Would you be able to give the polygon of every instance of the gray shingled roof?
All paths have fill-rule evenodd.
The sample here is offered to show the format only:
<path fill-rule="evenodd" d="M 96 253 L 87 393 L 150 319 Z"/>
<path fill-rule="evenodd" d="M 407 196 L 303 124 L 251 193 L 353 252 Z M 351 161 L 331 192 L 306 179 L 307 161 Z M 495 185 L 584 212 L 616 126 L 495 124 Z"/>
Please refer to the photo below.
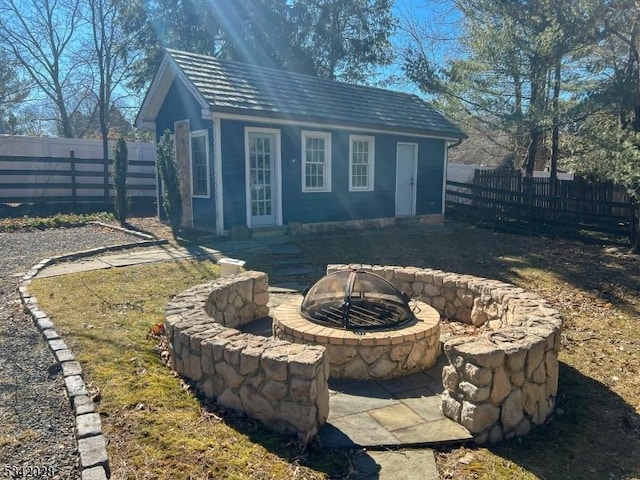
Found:
<path fill-rule="evenodd" d="M 270 68 L 229 61 L 224 61 L 211 57 L 167 48 L 168 53 L 190 82 L 195 86 L 214 112 L 256 114 L 260 116 L 301 120 L 340 125 L 348 125 L 387 130 L 400 131 L 457 139 L 467 137 L 462 131 L 424 101 L 415 95 L 376 88 L 359 86 Z"/>

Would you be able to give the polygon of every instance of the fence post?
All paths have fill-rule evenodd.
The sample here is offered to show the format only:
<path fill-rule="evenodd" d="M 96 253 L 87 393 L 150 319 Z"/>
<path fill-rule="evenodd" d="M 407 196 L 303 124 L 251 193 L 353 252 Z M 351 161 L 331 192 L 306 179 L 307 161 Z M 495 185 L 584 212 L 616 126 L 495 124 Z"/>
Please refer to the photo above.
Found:
<path fill-rule="evenodd" d="M 75 154 L 74 150 L 70 150 L 70 160 L 71 180 L 71 184 L 72 204 L 76 207 L 77 199 L 77 194 L 76 175 Z"/>

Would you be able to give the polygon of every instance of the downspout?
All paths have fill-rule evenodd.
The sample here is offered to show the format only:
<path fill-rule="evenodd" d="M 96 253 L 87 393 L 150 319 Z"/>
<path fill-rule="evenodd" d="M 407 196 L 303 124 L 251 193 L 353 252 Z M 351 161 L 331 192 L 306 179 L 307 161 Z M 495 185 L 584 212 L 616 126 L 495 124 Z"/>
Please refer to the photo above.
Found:
<path fill-rule="evenodd" d="M 443 182 L 442 193 L 442 208 L 441 212 L 444 223 L 444 221 L 446 210 L 446 192 L 448 172 L 448 155 L 449 149 L 459 146 L 462 142 L 464 138 L 458 138 L 455 142 L 451 143 L 447 142 L 446 148 L 445 150 Z"/>

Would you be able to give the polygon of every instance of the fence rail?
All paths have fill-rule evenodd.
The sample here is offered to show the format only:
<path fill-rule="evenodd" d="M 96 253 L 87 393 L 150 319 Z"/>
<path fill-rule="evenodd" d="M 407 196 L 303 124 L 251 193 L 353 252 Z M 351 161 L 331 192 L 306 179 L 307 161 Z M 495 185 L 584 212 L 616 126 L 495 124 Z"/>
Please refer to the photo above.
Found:
<path fill-rule="evenodd" d="M 623 188 L 609 183 L 590 182 L 579 178 L 572 180 L 553 180 L 549 178 L 531 178 L 523 176 L 520 171 L 476 170 L 472 183 L 447 181 L 447 205 L 465 213 L 473 215 L 481 220 L 524 225 L 528 228 L 537 228 L 543 225 L 572 229 L 600 232 L 628 236 L 633 242 L 637 229 L 637 208 L 632 199 Z"/>
<path fill-rule="evenodd" d="M 105 193 L 104 164 L 99 143 L 74 139 L 75 144 L 70 144 L 71 139 L 46 139 L 42 140 L 31 138 L 5 137 L 0 139 L 0 203 L 104 203 Z M 156 179 L 155 148 L 152 144 L 138 143 L 128 143 L 129 153 L 127 183 L 127 192 L 132 204 L 151 203 L 156 199 Z M 109 197 L 113 200 L 114 192 L 112 175 L 112 165 L 109 165 Z M 69 150 L 63 151 L 64 147 L 76 147 Z"/>

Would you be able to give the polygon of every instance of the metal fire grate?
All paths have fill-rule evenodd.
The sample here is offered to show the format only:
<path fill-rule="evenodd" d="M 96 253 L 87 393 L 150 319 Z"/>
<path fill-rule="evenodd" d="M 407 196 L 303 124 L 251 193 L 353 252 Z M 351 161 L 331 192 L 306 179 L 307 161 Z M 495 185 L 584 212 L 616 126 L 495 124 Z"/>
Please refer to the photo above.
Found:
<path fill-rule="evenodd" d="M 409 297 L 405 294 L 400 292 L 389 282 L 385 279 L 372 273 L 357 269 L 338 272 L 323 277 L 311 287 L 306 294 L 301 306 L 301 312 L 306 319 L 318 324 L 355 330 L 364 329 L 384 329 L 398 326 L 412 319 L 413 314 L 409 305 Z"/>

